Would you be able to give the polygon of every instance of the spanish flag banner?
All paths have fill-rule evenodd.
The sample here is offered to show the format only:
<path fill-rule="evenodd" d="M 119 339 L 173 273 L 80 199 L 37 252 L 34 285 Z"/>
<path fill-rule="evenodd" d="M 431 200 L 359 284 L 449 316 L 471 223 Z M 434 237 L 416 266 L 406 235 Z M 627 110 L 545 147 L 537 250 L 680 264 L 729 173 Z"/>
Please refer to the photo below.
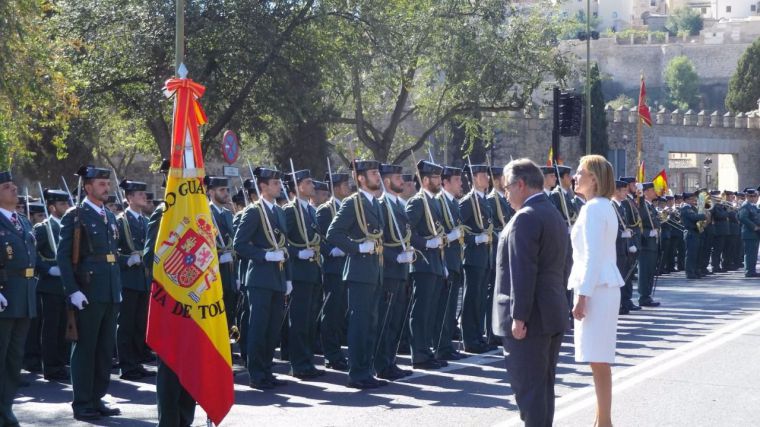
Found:
<path fill-rule="evenodd" d="M 645 175 L 646 177 L 645 170 L 645 164 L 643 160 L 642 160 L 639 166 L 639 168 L 636 177 L 636 181 L 640 183 L 646 182 L 645 181 Z"/>
<path fill-rule="evenodd" d="M 205 114 L 198 101 L 205 91 L 205 87 L 184 77 L 167 80 L 164 91 L 168 97 L 174 97 L 173 139 L 171 148 L 170 169 L 167 179 L 164 210 L 158 233 L 153 264 L 153 278 L 147 328 L 147 343 L 177 376 L 181 384 L 205 411 L 212 422 L 219 424 L 230 410 L 234 399 L 230 347 L 215 240 L 216 229 L 213 223 L 203 184 L 205 174 L 198 127 L 206 122 Z"/>
<path fill-rule="evenodd" d="M 668 180 L 667 175 L 664 169 L 659 172 L 659 173 L 653 180 L 654 190 L 658 196 L 663 196 L 668 190 Z"/>
<path fill-rule="evenodd" d="M 640 85 L 640 93 L 639 97 L 638 110 L 639 120 L 643 123 L 647 125 L 648 127 L 652 127 L 652 123 L 651 114 L 648 106 L 646 103 L 646 89 L 643 75 L 642 74 Z"/>

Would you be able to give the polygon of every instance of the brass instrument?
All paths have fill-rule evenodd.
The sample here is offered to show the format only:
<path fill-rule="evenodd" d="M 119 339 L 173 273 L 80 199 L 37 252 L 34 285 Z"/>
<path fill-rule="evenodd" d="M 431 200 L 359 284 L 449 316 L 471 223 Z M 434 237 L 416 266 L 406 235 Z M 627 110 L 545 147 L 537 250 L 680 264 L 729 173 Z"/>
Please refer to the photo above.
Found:
<path fill-rule="evenodd" d="M 702 233 L 711 220 L 711 214 L 709 210 L 712 208 L 711 197 L 705 190 L 698 195 L 697 209 L 699 214 L 704 214 L 707 218 L 704 220 L 697 222 L 698 233 Z"/>
<path fill-rule="evenodd" d="M 669 207 L 658 210 L 658 218 L 661 224 L 667 224 L 678 230 L 682 232 L 686 230 L 680 222 L 680 213 L 677 211 L 679 210 Z"/>

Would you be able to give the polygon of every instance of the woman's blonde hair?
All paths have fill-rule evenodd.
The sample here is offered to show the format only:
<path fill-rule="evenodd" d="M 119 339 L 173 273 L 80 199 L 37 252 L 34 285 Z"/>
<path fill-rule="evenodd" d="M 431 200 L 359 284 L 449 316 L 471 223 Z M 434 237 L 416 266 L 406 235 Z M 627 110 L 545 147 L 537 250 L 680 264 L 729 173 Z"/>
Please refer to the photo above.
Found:
<path fill-rule="evenodd" d="M 615 183 L 613 167 L 607 159 L 600 155 L 589 155 L 581 157 L 580 161 L 580 166 L 593 174 L 596 179 L 597 192 L 597 196 L 601 196 L 609 199 L 615 193 Z"/>

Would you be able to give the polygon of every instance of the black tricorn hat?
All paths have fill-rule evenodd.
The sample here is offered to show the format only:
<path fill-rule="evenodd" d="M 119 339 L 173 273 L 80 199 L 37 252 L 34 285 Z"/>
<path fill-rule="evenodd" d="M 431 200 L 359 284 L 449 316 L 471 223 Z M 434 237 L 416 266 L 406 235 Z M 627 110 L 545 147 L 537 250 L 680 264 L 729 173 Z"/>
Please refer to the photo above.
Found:
<path fill-rule="evenodd" d="M 651 182 L 644 182 L 646 183 L 642 183 L 642 190 L 654 189 L 654 184 Z"/>
<path fill-rule="evenodd" d="M 253 175 L 258 179 L 280 179 L 283 174 L 279 171 L 274 169 L 262 167 L 258 167 L 253 171 Z M 249 188 L 253 188 L 252 186 Z"/>
<path fill-rule="evenodd" d="M 29 203 L 29 210 L 31 214 L 38 213 L 44 213 L 45 211 L 45 206 L 41 203 L 35 202 L 33 203 Z"/>
<path fill-rule="evenodd" d="M 330 191 L 330 189 L 329 185 L 325 182 L 321 181 L 313 180 L 315 191 Z"/>
<path fill-rule="evenodd" d="M 628 184 L 624 181 L 620 180 L 616 180 L 615 182 L 616 186 L 617 189 L 622 188 L 626 188 Z"/>
<path fill-rule="evenodd" d="M 628 184 L 630 184 L 636 182 L 636 178 L 634 177 L 622 177 L 622 176 L 617 179 L 624 182 L 625 182 Z"/>
<path fill-rule="evenodd" d="M 555 170 L 553 166 L 541 166 L 538 168 L 540 168 L 543 174 L 543 175 L 547 175 L 554 174 L 555 172 Z"/>
<path fill-rule="evenodd" d="M 444 166 L 443 171 L 441 175 L 444 178 L 448 178 L 454 176 L 461 176 L 463 171 L 461 168 L 450 166 Z"/>
<path fill-rule="evenodd" d="M 311 178 L 311 175 L 310 170 L 306 169 L 302 170 L 296 171 L 293 173 L 288 173 L 287 176 L 287 180 L 288 184 L 292 184 L 294 181 L 294 176 L 295 178 L 295 182 L 301 183 L 300 182 L 306 179 Z"/>
<path fill-rule="evenodd" d="M 135 181 L 131 181 L 124 179 L 119 183 L 119 187 L 123 189 L 123 190 L 127 192 L 136 191 L 145 191 L 147 188 L 147 184 L 143 182 Z"/>
<path fill-rule="evenodd" d="M 572 172 L 572 168 L 569 167 L 564 165 L 558 165 L 557 167 L 559 174 L 560 177 L 564 175 Z"/>
<path fill-rule="evenodd" d="M 403 168 L 401 165 L 389 164 L 381 164 L 379 168 L 379 171 L 382 176 L 396 174 L 401 174 Z"/>
<path fill-rule="evenodd" d="M 96 167 L 92 165 L 84 165 L 77 170 L 76 174 L 84 179 L 109 179 L 111 172 L 109 169 Z"/>
<path fill-rule="evenodd" d="M 225 177 L 205 176 L 204 179 L 204 183 L 206 187 L 210 189 L 218 187 L 227 187 L 229 184 L 229 178 Z"/>
<path fill-rule="evenodd" d="M 477 164 L 473 165 L 465 165 L 463 169 L 463 172 L 470 176 L 474 174 L 483 173 L 487 173 L 491 172 L 489 166 L 481 164 Z"/>
<path fill-rule="evenodd" d="M 421 176 L 430 176 L 441 175 L 443 171 L 443 167 L 434 163 L 429 162 L 424 160 L 420 160 L 416 166 L 418 171 Z"/>
<path fill-rule="evenodd" d="M 0 184 L 8 182 L 13 181 L 13 179 L 12 175 L 10 171 L 2 171 L 4 172 L 0 172 Z"/>
<path fill-rule="evenodd" d="M 492 166 L 491 168 L 490 166 L 491 174 L 495 177 L 501 176 L 503 175 L 504 167 L 496 167 Z"/>
<path fill-rule="evenodd" d="M 332 183 L 335 185 L 339 184 L 343 182 L 348 182 L 350 177 L 350 175 L 346 173 L 332 173 Z M 331 181 L 331 177 L 329 172 L 326 172 L 325 175 L 324 181 L 329 183 Z"/>
<path fill-rule="evenodd" d="M 65 191 L 57 189 L 43 189 L 43 196 L 47 204 L 64 201 L 70 201 L 69 194 Z"/>
<path fill-rule="evenodd" d="M 380 170 L 380 162 L 373 160 L 354 160 L 350 165 L 351 169 L 357 172 L 362 172 L 376 169 Z"/>

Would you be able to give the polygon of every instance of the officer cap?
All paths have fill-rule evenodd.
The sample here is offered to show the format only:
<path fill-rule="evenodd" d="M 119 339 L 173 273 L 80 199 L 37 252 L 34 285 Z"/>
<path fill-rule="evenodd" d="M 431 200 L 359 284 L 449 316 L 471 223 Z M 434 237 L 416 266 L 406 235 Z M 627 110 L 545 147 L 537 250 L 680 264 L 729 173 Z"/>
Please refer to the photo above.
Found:
<path fill-rule="evenodd" d="M 697 196 L 697 193 L 695 192 L 683 192 L 683 194 L 682 195 L 684 200 L 687 200 L 693 198 Z"/>
<path fill-rule="evenodd" d="M 119 183 L 119 187 L 123 189 L 123 190 L 127 192 L 138 191 L 145 191 L 147 187 L 147 183 L 136 181 L 131 181 L 124 179 Z"/>
<path fill-rule="evenodd" d="M 748 196 L 755 196 L 759 193 L 754 189 L 750 188 L 745 191 L 747 197 Z M 744 195 L 743 193 L 742 195 Z"/>
<path fill-rule="evenodd" d="M 625 182 L 621 180 L 616 180 L 615 183 L 616 183 L 616 187 L 617 189 L 622 188 L 626 188 L 628 184 L 628 183 Z"/>
<path fill-rule="evenodd" d="M 681 194 L 675 194 L 674 197 L 675 200 L 681 200 L 683 199 L 683 195 Z"/>
<path fill-rule="evenodd" d="M 387 175 L 397 174 L 401 174 L 403 168 L 401 165 L 387 164 L 381 164 L 379 170 L 380 174 L 384 176 Z"/>
<path fill-rule="evenodd" d="M 31 214 L 38 213 L 44 213 L 45 211 L 45 206 L 41 203 L 35 202 L 33 203 L 29 203 L 29 210 Z"/>
<path fill-rule="evenodd" d="M 357 172 L 363 172 L 376 169 L 380 170 L 380 162 L 373 160 L 354 160 L 350 165 L 351 169 Z"/>
<path fill-rule="evenodd" d="M 442 174 L 443 179 L 444 178 L 449 178 L 453 176 L 461 176 L 463 170 L 460 168 L 455 167 L 451 166 L 444 166 Z"/>
<path fill-rule="evenodd" d="M 248 178 L 243 181 L 243 188 L 246 190 L 255 190 L 254 187 L 254 181 L 252 178 Z"/>
<path fill-rule="evenodd" d="M 547 175 L 554 174 L 555 171 L 553 166 L 541 166 L 539 167 L 543 174 L 543 175 Z"/>
<path fill-rule="evenodd" d="M 491 173 L 494 177 L 498 177 L 503 175 L 504 168 L 502 167 L 493 167 L 493 166 L 490 168 L 491 172 Z"/>
<path fill-rule="evenodd" d="M 330 191 L 330 187 L 329 186 L 326 182 L 314 180 L 313 182 L 314 184 L 315 190 L 322 191 Z"/>
<path fill-rule="evenodd" d="M 572 172 L 572 168 L 569 167 L 564 165 L 558 165 L 557 168 L 559 172 L 560 177 L 567 174 Z"/>
<path fill-rule="evenodd" d="M 93 179 L 110 179 L 111 170 L 104 168 L 99 168 L 92 165 L 86 165 L 79 168 L 75 175 L 79 176 L 86 180 Z"/>
<path fill-rule="evenodd" d="M 477 165 L 467 165 L 463 168 L 463 172 L 471 176 L 475 174 L 482 173 L 489 173 L 489 166 L 480 164 L 475 164 Z"/>
<path fill-rule="evenodd" d="M 306 179 L 311 178 L 310 170 L 306 169 L 297 171 L 293 174 L 294 173 L 289 173 L 287 174 L 287 178 L 288 184 L 292 184 L 293 182 L 293 176 L 295 175 L 296 182 L 300 183 L 302 181 Z"/>
<path fill-rule="evenodd" d="M 2 171 L 4 172 L 0 172 L 0 184 L 13 181 L 13 179 L 12 175 L 10 171 Z"/>
<path fill-rule="evenodd" d="M 208 189 L 220 187 L 226 187 L 229 185 L 229 181 L 227 177 L 223 177 L 205 176 L 204 179 L 204 183 Z"/>
<path fill-rule="evenodd" d="M 722 192 L 726 195 L 734 195 L 734 191 L 729 190 L 725 190 Z"/>
<path fill-rule="evenodd" d="M 646 183 L 642 183 L 642 190 L 654 189 L 654 184 L 651 182 L 644 182 Z"/>
<path fill-rule="evenodd" d="M 719 196 L 721 194 L 720 190 L 712 190 L 708 193 L 712 196 Z"/>

